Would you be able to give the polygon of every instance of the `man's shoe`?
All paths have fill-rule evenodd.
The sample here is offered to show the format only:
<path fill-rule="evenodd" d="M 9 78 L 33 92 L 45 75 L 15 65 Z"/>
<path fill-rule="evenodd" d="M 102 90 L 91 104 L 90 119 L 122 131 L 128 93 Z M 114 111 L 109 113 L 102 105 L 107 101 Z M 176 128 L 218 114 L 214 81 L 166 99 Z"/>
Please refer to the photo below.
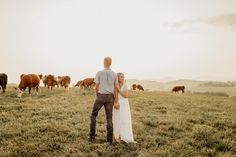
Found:
<path fill-rule="evenodd" d="M 106 141 L 110 144 L 112 144 L 113 141 L 112 140 L 108 140 Z"/>

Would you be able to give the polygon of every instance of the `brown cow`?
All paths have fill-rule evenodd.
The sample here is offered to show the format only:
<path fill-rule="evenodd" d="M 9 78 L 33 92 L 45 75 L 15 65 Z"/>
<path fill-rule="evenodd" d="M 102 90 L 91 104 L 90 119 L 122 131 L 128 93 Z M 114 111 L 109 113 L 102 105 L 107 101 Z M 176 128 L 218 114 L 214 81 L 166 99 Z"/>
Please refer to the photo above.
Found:
<path fill-rule="evenodd" d="M 143 86 L 138 84 L 137 87 L 138 90 L 140 91 L 144 91 L 144 90 Z"/>
<path fill-rule="evenodd" d="M 57 84 L 58 86 L 58 83 L 55 76 L 50 74 L 46 76 L 45 75 L 45 80 L 44 80 L 46 85 L 49 91 L 49 89 L 53 90 L 51 89 L 56 86 Z"/>
<path fill-rule="evenodd" d="M 172 90 L 173 93 L 177 93 L 176 92 L 182 91 L 183 94 L 185 91 L 185 86 L 175 86 Z"/>
<path fill-rule="evenodd" d="M 78 81 L 74 87 L 81 87 L 81 85 L 83 81 L 83 80 L 79 81 Z"/>
<path fill-rule="evenodd" d="M 40 80 L 43 79 L 43 75 L 41 74 L 37 75 L 39 76 Z M 21 74 L 20 77 L 21 80 L 25 74 Z"/>
<path fill-rule="evenodd" d="M 75 88 L 76 86 L 80 87 L 89 88 L 93 88 L 95 85 L 94 78 L 87 78 L 81 81 L 78 81 L 76 85 L 75 84 Z"/>
<path fill-rule="evenodd" d="M 21 80 L 18 86 L 18 88 L 15 88 L 16 92 L 17 92 L 17 96 L 20 98 L 27 87 L 28 87 L 29 91 L 29 94 L 31 94 L 31 88 L 36 88 L 36 91 L 38 95 L 40 81 L 40 77 L 36 74 L 24 74 L 23 76 L 22 74 Z"/>
<path fill-rule="evenodd" d="M 71 81 L 71 78 L 68 76 L 62 76 L 59 81 L 60 85 L 65 88 L 69 89 L 69 85 Z"/>
<path fill-rule="evenodd" d="M 137 85 L 135 84 L 133 84 L 132 87 L 133 90 L 137 90 Z"/>

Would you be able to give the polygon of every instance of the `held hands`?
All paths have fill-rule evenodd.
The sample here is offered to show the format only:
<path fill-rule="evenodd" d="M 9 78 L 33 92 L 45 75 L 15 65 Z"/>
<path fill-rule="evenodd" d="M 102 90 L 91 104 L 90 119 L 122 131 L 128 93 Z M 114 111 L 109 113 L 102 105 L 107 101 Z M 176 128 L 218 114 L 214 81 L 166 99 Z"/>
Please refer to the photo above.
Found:
<path fill-rule="evenodd" d="M 120 107 L 118 103 L 116 102 L 114 102 L 114 108 L 117 110 L 119 110 L 119 106 Z"/>

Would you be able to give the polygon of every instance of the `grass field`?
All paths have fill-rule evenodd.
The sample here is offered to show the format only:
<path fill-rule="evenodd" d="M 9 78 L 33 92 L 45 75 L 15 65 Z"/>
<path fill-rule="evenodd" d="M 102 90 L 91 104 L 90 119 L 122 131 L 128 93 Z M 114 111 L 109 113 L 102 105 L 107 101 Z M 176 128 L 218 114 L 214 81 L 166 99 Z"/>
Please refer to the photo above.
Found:
<path fill-rule="evenodd" d="M 23 96 L 22 101 L 17 99 L 13 88 L 8 88 L 5 94 L 0 93 L 0 156 L 7 156 L 11 157 L 18 156 L 30 157 L 45 156 L 71 156 L 80 157 L 93 156 L 130 157 L 134 156 L 147 157 L 152 156 L 169 157 L 190 156 L 199 157 L 203 156 L 212 157 L 236 157 L 236 97 L 212 96 L 201 94 L 173 94 L 165 92 L 130 92 L 130 102 L 132 115 L 134 136 L 136 143 L 132 144 L 118 144 L 114 143 L 111 145 L 104 144 L 106 137 L 106 130 L 104 108 L 100 111 L 97 121 L 97 135 L 95 143 L 88 143 L 87 138 L 89 128 L 90 118 L 90 114 L 95 97 L 94 90 L 83 90 L 76 88 L 72 88 L 68 93 L 61 89 L 57 89 L 50 93 L 43 87 L 40 96 L 29 96 L 26 92 Z"/>

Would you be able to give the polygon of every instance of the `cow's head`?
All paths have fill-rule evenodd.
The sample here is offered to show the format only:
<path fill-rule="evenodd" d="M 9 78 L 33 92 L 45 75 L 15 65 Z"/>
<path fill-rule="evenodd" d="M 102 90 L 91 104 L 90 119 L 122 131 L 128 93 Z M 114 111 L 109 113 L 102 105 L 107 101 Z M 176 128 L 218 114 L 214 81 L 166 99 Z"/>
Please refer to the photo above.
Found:
<path fill-rule="evenodd" d="M 20 90 L 19 88 L 15 88 L 16 94 L 17 92 L 17 97 L 20 98 L 21 98 L 23 93 L 24 93 L 24 90 Z"/>

